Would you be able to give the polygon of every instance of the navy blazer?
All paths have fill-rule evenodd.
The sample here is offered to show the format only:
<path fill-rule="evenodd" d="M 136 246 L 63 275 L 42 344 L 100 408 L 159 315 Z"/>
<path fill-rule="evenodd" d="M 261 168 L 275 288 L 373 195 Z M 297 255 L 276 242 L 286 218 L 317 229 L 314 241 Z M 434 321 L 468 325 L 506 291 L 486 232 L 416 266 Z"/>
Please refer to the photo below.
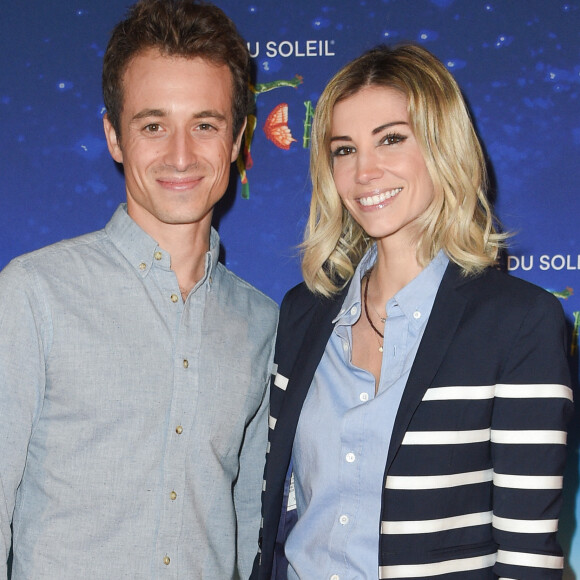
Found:
<path fill-rule="evenodd" d="M 554 579 L 562 577 L 563 558 L 556 537 L 566 451 L 566 426 L 572 410 L 572 396 L 566 350 L 566 327 L 561 305 L 551 294 L 533 285 L 491 268 L 476 276 L 464 276 L 456 265 L 450 262 L 441 284 L 397 413 L 385 467 L 378 549 L 377 578 L 435 578 L 439 580 Z M 287 294 L 281 306 L 275 357 L 277 372 L 272 379 L 269 442 L 262 498 L 263 524 L 252 579 L 266 580 L 287 578 L 283 544 L 297 516 L 285 508 L 291 475 L 292 446 L 301 409 L 347 290 L 330 299 L 316 297 L 302 283 Z"/>

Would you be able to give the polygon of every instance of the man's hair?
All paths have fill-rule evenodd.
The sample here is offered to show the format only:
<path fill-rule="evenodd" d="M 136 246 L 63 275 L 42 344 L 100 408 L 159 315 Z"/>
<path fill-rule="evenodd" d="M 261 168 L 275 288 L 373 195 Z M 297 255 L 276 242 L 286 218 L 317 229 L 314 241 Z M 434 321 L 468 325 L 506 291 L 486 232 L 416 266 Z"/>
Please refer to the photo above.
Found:
<path fill-rule="evenodd" d="M 402 45 L 395 49 L 384 46 L 374 48 L 345 66 L 331 79 L 318 101 L 313 122 L 310 161 L 310 170 L 313 190 L 308 221 L 303 244 L 302 269 L 305 282 L 312 291 L 328 297 L 346 285 L 365 252 L 373 242 L 343 206 L 334 183 L 330 142 L 333 110 L 335 105 L 367 87 L 385 87 L 399 91 L 407 98 L 410 126 L 421 149 L 435 192 L 433 201 L 419 219 L 419 233 L 417 239 L 417 260 L 424 267 L 441 249 L 469 275 L 495 263 L 506 236 L 495 231 L 495 219 L 487 198 L 488 180 L 484 156 L 459 87 L 445 66 L 427 50 L 415 45 Z"/>
<path fill-rule="evenodd" d="M 162 55 L 190 58 L 199 57 L 218 66 L 227 65 L 232 75 L 232 110 L 234 138 L 238 136 L 245 118 L 251 111 L 253 99 L 249 86 L 250 78 L 250 59 L 246 44 L 233 23 L 219 7 L 194 0 L 140 0 L 130 8 L 126 18 L 115 26 L 105 52 L 102 77 L 103 96 L 108 118 L 120 138 L 120 118 L 123 106 L 123 76 L 131 60 L 148 49 L 157 49 Z"/>

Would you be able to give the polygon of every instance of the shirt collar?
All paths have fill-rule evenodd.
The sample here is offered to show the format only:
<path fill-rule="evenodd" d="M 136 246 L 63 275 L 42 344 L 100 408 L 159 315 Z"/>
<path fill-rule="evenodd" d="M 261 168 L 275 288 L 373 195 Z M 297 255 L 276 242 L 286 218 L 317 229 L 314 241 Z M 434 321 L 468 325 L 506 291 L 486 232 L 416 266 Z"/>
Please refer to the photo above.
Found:
<path fill-rule="evenodd" d="M 396 305 L 400 308 L 402 312 L 410 322 L 412 324 L 419 327 L 426 323 L 430 315 L 437 292 L 449 261 L 444 252 L 441 249 L 431 262 L 412 280 L 395 295 L 387 304 L 387 314 L 389 314 L 389 309 Z"/>
<path fill-rule="evenodd" d="M 387 313 L 390 306 L 398 305 L 405 316 L 414 324 L 419 326 L 425 322 L 429 317 L 436 294 L 449 261 L 443 250 L 440 250 L 433 260 L 408 284 L 397 293 L 387 304 Z M 340 311 L 333 321 L 333 323 L 352 325 L 358 320 L 361 312 L 361 281 L 366 272 L 374 265 L 377 255 L 376 243 L 365 254 L 355 271 L 348 291 Z"/>
<path fill-rule="evenodd" d="M 352 325 L 358 320 L 361 310 L 361 283 L 363 275 L 375 264 L 377 252 L 375 243 L 365 254 L 357 267 L 354 274 L 348 291 L 340 311 L 333 321 L 333 323 L 340 322 L 342 324 Z"/>
<path fill-rule="evenodd" d="M 106 233 L 120 252 L 141 276 L 145 277 L 154 266 L 170 269 L 171 261 L 170 254 L 165 250 L 136 223 L 127 213 L 127 207 L 124 202 L 117 209 L 105 228 Z M 207 279 L 211 285 L 214 272 L 219 258 L 220 238 L 216 230 L 212 227 L 210 233 L 210 248 L 205 257 L 205 272 L 203 277 L 196 286 L 202 284 Z"/>

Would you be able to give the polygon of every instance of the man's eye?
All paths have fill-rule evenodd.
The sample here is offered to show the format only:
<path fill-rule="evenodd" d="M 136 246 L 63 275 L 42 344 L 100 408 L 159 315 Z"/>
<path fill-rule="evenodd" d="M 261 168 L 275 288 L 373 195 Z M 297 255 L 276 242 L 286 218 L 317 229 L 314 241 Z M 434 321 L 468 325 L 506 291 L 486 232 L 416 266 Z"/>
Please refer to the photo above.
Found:
<path fill-rule="evenodd" d="M 203 123 L 199 125 L 198 126 L 198 130 L 201 131 L 210 131 L 215 130 L 214 126 L 208 123 Z"/>
<path fill-rule="evenodd" d="M 160 129 L 160 125 L 157 123 L 153 123 L 146 125 L 144 128 L 145 131 L 149 133 L 154 133 L 159 132 Z"/>

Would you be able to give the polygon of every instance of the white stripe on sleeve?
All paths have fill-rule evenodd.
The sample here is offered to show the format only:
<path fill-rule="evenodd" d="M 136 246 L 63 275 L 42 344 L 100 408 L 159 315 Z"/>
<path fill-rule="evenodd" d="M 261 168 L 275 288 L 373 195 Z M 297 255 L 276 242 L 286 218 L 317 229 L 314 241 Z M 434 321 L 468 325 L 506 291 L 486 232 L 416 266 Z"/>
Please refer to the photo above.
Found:
<path fill-rule="evenodd" d="M 278 372 L 275 376 L 274 381 L 274 385 L 285 391 L 287 387 L 289 379 L 285 377 L 279 373 Z"/>
<path fill-rule="evenodd" d="M 470 558 L 452 560 L 434 563 L 413 565 L 403 565 L 383 566 L 379 567 L 379 578 L 382 580 L 397 578 L 423 578 L 486 568 L 490 568 L 494 565 L 496 558 L 496 553 L 487 555 Z"/>
<path fill-rule="evenodd" d="M 475 526 L 486 525 L 492 522 L 492 511 L 487 512 L 475 513 L 452 517 L 430 520 L 406 521 L 385 521 L 381 522 L 381 534 L 411 534 L 434 533 L 454 529 L 465 528 Z"/>
<path fill-rule="evenodd" d="M 548 430 L 491 430 L 491 441 L 495 443 L 506 444 L 558 444 L 565 445 L 567 440 L 567 433 L 564 431 Z"/>
<path fill-rule="evenodd" d="M 558 528 L 558 519 L 538 520 L 526 520 L 502 518 L 494 515 L 492 523 L 493 527 L 499 530 L 516 533 L 544 533 L 544 534 L 557 532 Z"/>
<path fill-rule="evenodd" d="M 493 473 L 490 469 L 481 471 L 446 475 L 408 476 L 387 476 L 385 487 L 388 489 L 411 490 L 440 489 L 487 482 L 492 480 Z"/>
<path fill-rule="evenodd" d="M 534 554 L 519 552 L 510 552 L 502 550 L 498 550 L 497 557 L 498 562 L 509 565 L 521 566 L 525 566 L 537 568 L 562 569 L 563 567 L 564 561 L 563 557 L 541 554 Z"/>
<path fill-rule="evenodd" d="M 522 385 L 504 384 L 498 384 L 496 387 L 496 397 L 505 398 L 566 398 L 572 401 L 573 399 L 572 389 L 564 385 L 554 384 L 526 384 Z"/>
<path fill-rule="evenodd" d="M 493 483 L 498 487 L 517 489 L 539 490 L 544 489 L 561 489 L 563 484 L 563 476 L 531 476 L 504 474 L 493 473 Z"/>

